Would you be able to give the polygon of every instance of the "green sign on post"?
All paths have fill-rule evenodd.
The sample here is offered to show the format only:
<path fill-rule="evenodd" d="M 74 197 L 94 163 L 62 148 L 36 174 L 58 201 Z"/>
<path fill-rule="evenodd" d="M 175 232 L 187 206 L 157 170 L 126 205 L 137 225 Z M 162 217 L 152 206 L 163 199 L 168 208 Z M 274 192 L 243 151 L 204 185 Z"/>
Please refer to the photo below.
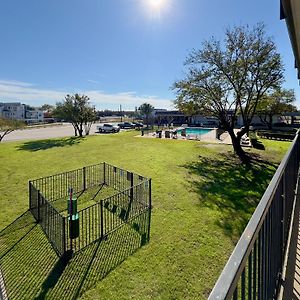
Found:
<path fill-rule="evenodd" d="M 70 239 L 74 239 L 78 237 L 79 235 L 79 215 L 77 212 L 77 198 L 75 194 L 73 197 L 73 189 L 71 188 L 70 187 L 69 192 L 68 206 L 68 210 L 69 218 L 68 216 L 69 224 L 69 235 Z"/>

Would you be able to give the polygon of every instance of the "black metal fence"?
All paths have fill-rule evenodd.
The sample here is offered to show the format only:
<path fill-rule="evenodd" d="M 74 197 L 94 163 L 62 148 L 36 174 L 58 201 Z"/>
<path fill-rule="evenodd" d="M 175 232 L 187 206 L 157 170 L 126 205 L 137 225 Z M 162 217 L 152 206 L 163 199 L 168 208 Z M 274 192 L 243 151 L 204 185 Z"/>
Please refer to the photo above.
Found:
<path fill-rule="evenodd" d="M 61 256 L 70 251 L 75 252 L 80 250 L 92 243 L 100 239 L 106 239 L 108 235 L 122 226 L 127 226 L 129 230 L 133 230 L 141 235 L 141 243 L 143 244 L 149 241 L 150 233 L 151 203 L 151 179 L 136 174 L 106 163 L 99 163 L 101 164 L 89 166 L 79 169 L 35 180 L 29 182 L 29 202 L 30 210 L 35 218 L 40 224 L 56 252 Z M 79 227 L 79 233 L 77 238 L 71 238 L 70 231 L 71 222 L 69 217 L 59 212 L 55 206 L 55 201 L 62 199 L 67 199 L 69 186 L 71 187 L 79 194 L 93 187 L 106 185 L 112 188 L 117 192 L 113 195 L 101 200 L 90 206 L 78 211 Z"/>
<path fill-rule="evenodd" d="M 210 300 L 215 299 L 272 299 L 276 298 L 280 287 L 284 258 L 287 246 L 287 242 L 291 218 L 295 201 L 295 191 L 297 184 L 299 166 L 300 150 L 300 139 L 299 134 L 297 134 L 288 152 L 282 161 L 241 237 L 209 297 Z"/>

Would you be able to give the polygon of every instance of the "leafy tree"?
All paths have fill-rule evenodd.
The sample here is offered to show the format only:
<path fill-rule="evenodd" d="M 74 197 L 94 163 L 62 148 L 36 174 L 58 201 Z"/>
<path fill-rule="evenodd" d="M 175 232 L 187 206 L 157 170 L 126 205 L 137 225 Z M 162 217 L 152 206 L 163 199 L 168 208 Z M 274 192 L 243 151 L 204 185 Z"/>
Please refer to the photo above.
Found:
<path fill-rule="evenodd" d="M 293 105 L 296 99 L 294 90 L 281 89 L 277 89 L 271 93 L 266 94 L 263 98 L 258 104 L 257 109 L 257 114 L 263 123 L 267 125 L 269 129 L 272 129 L 273 117 L 275 115 L 280 115 L 285 112 L 290 112 L 297 111 L 297 107 Z"/>
<path fill-rule="evenodd" d="M 53 112 L 53 114 L 55 117 L 63 119 L 69 122 L 73 125 L 76 137 L 77 133 L 82 138 L 84 129 L 88 136 L 91 125 L 96 119 L 96 113 L 94 108 L 89 105 L 89 98 L 84 95 L 74 94 L 76 95 L 66 95 L 64 102 L 57 103 L 56 107 Z"/>
<path fill-rule="evenodd" d="M 53 106 L 48 104 L 44 104 L 40 107 L 40 111 L 41 109 L 44 113 L 44 117 L 47 118 L 52 118 L 54 108 L 56 107 Z"/>
<path fill-rule="evenodd" d="M 154 110 L 154 108 L 151 104 L 147 103 L 143 103 L 138 109 L 138 111 L 139 111 L 141 115 L 145 116 L 146 120 L 147 128 L 149 124 L 149 118 L 150 116 Z"/>
<path fill-rule="evenodd" d="M 49 104 L 44 104 L 39 108 L 43 111 L 49 112 L 48 113 L 53 111 L 54 110 L 54 106 L 53 106 Z"/>
<path fill-rule="evenodd" d="M 184 110 L 217 117 L 221 125 L 230 135 L 235 153 L 239 156 L 242 162 L 249 162 L 249 158 L 245 153 L 241 146 L 240 141 L 242 136 L 247 133 L 258 104 L 266 93 L 278 88 L 281 84 L 283 80 L 283 68 L 280 56 L 277 52 L 275 45 L 271 38 L 266 36 L 263 24 L 259 24 L 251 28 L 244 26 L 236 27 L 226 30 L 224 44 L 214 38 L 204 42 L 201 50 L 193 50 L 186 60 L 185 64 L 188 69 L 185 79 L 175 82 L 173 88 L 177 94 L 177 98 L 174 105 L 181 110 L 186 111 Z M 238 114 L 241 115 L 244 125 L 239 131 L 234 130 Z"/>
<path fill-rule="evenodd" d="M 95 109 L 95 107 L 90 107 L 85 113 L 85 119 L 86 119 L 84 123 L 84 128 L 86 136 L 87 135 L 89 135 L 92 123 L 94 123 L 97 119 L 97 113 Z"/>
<path fill-rule="evenodd" d="M 25 125 L 25 123 L 21 121 L 9 119 L 4 118 L 0 118 L 0 143 L 4 137 L 13 131 L 17 129 L 23 128 Z"/>

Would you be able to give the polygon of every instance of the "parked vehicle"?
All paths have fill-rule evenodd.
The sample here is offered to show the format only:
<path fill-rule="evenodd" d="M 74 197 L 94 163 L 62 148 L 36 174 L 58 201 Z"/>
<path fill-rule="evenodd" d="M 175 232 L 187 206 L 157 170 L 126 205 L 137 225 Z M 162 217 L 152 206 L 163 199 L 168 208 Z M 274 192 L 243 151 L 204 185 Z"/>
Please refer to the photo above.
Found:
<path fill-rule="evenodd" d="M 134 128 L 143 128 L 144 124 L 139 122 L 133 122 Z"/>
<path fill-rule="evenodd" d="M 106 124 L 102 124 L 97 126 L 97 130 L 101 133 L 115 133 L 120 131 L 120 127 L 119 126 L 108 123 L 104 123 Z"/>
<path fill-rule="evenodd" d="M 135 127 L 133 123 L 129 122 L 121 122 L 123 123 L 119 123 L 118 126 L 122 129 L 131 129 Z"/>

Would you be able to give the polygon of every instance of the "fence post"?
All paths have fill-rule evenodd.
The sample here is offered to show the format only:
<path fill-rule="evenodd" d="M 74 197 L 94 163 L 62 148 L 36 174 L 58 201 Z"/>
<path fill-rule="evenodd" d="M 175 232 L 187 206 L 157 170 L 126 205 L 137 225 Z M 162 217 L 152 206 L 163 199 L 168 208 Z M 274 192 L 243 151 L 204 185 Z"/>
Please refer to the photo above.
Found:
<path fill-rule="evenodd" d="M 106 182 L 106 164 L 107 163 L 103 162 L 103 183 L 105 186 Z"/>
<path fill-rule="evenodd" d="M 39 224 L 40 220 L 40 190 L 37 190 L 38 197 L 37 198 L 37 210 L 38 208 L 37 221 Z"/>
<path fill-rule="evenodd" d="M 86 189 L 86 167 L 83 167 L 82 171 L 83 169 L 83 191 L 87 190 Z"/>
<path fill-rule="evenodd" d="M 129 176 L 130 176 L 130 187 L 129 198 L 129 202 L 127 210 L 125 216 L 125 220 L 127 221 L 129 217 L 130 212 L 133 200 L 133 173 L 131 172 Z"/>
<path fill-rule="evenodd" d="M 151 194 L 152 186 L 151 187 L 152 183 L 150 178 L 149 181 L 149 192 L 148 190 L 149 194 L 149 207 L 148 222 L 148 243 L 150 239 L 150 235 L 151 219 L 152 203 L 152 198 Z"/>
<path fill-rule="evenodd" d="M 132 202 L 133 200 L 133 193 L 134 179 L 133 173 L 131 173 L 130 176 L 130 188 L 131 186 L 130 193 L 130 198 Z"/>
<path fill-rule="evenodd" d="M 63 248 L 62 246 L 63 250 L 63 253 L 62 253 L 64 257 L 66 254 L 66 223 L 65 221 L 66 217 L 63 217 L 62 220 L 62 229 L 63 227 L 62 236 L 63 236 L 62 238 L 63 240 L 62 239 L 63 246 L 62 244 Z"/>
<path fill-rule="evenodd" d="M 31 210 L 32 206 L 32 196 L 31 185 L 31 181 L 29 181 L 29 210 Z"/>
<path fill-rule="evenodd" d="M 100 203 L 100 216 L 101 216 L 100 221 L 100 225 L 101 241 L 104 237 L 104 220 L 103 216 L 104 218 L 103 213 L 103 200 L 101 200 Z"/>

